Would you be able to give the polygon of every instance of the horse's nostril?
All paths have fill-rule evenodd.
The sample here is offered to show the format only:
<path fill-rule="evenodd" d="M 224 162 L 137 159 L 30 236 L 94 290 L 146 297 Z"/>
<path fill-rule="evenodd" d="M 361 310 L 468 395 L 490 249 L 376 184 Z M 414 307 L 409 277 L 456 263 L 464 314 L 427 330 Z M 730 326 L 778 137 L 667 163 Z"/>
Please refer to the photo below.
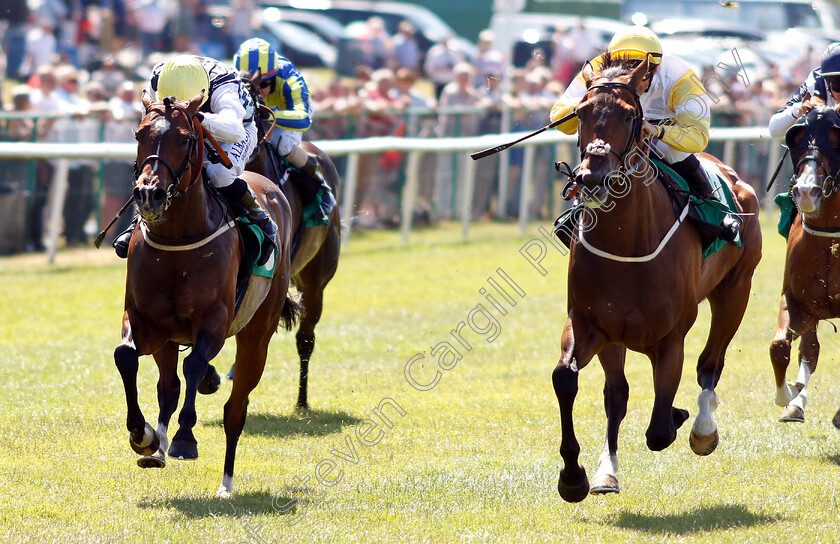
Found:
<path fill-rule="evenodd" d="M 162 202 L 164 201 L 166 197 L 166 193 L 163 189 L 157 188 L 152 192 L 152 201 L 157 203 L 158 202 Z"/>

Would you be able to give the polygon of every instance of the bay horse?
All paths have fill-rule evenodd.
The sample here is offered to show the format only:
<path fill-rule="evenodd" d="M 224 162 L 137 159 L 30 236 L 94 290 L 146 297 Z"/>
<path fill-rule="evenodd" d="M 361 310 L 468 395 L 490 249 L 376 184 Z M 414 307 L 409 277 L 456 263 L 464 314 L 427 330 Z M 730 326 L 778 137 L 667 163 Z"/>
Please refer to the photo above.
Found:
<path fill-rule="evenodd" d="M 315 346 L 315 329 L 322 315 L 324 290 L 333 277 L 337 269 L 340 251 L 341 232 L 339 206 L 335 206 L 329 215 L 330 225 L 303 227 L 302 222 L 304 203 L 299 190 L 291 180 L 283 181 L 284 169 L 279 164 L 280 160 L 269 147 L 269 143 L 263 141 L 270 126 L 258 113 L 256 117 L 259 138 L 258 151 L 247 165 L 247 169 L 265 176 L 282 188 L 291 208 L 291 232 L 297 247 L 292 257 L 291 276 L 294 285 L 300 294 L 299 302 L 303 308 L 296 337 L 296 346 L 300 361 L 300 373 L 297 409 L 308 410 L 308 376 L 310 359 Z M 311 142 L 303 141 L 300 145 L 303 150 L 319 161 L 324 177 L 338 202 L 340 194 L 340 177 L 330 157 Z M 246 72 L 241 72 L 240 77 L 255 103 L 261 105 L 260 111 L 266 111 L 258 90 L 262 79 L 259 73 L 252 77 Z"/>
<path fill-rule="evenodd" d="M 272 279 L 263 278 L 262 292 L 245 313 L 246 301 L 235 311 L 237 274 L 243 259 L 243 241 L 220 198 L 207 186 L 202 173 L 205 134 L 196 115 L 203 98 L 203 91 L 189 102 L 165 98 L 162 103 L 153 103 L 147 92 L 141 97 L 147 112 L 135 133 L 138 143 L 136 181 L 133 196 L 141 219 L 132 236 L 128 252 L 126 289 L 121 341 L 113 354 L 125 388 L 130 446 L 141 456 L 137 463 L 142 467 L 165 467 L 167 456 L 189 460 L 199 457 L 193 428 L 196 423 L 196 392 L 211 393 L 218 387 L 218 375 L 209 363 L 220 351 L 227 337 L 236 335 L 236 374 L 231 393 L 223 411 L 226 442 L 224 469 L 219 495 L 226 496 L 232 492 L 236 447 L 246 419 L 248 397 L 263 373 L 269 341 L 282 320 L 289 331 L 298 312 L 297 304 L 289 298 L 291 211 L 283 193 L 265 177 L 247 171 L 242 175 L 278 228 L 277 255 Z M 137 377 L 139 356 L 152 354 L 160 371 L 157 388 L 160 411 L 156 430 L 146 422 L 138 404 Z M 177 374 L 179 346 L 192 346 L 184 360 L 185 400 L 178 419 L 179 429 L 168 445 L 167 428 L 179 401 L 180 383 Z M 252 287 L 260 284 L 251 276 Z"/>
<path fill-rule="evenodd" d="M 581 193 L 588 225 L 580 221 L 571 245 L 568 275 L 568 316 L 561 335 L 561 356 L 551 377 L 560 408 L 562 438 L 560 452 L 564 463 L 558 479 L 558 492 L 565 501 L 578 502 L 591 493 L 618 493 L 618 430 L 627 410 L 629 387 L 624 371 L 627 348 L 646 355 L 652 364 L 655 397 L 645 441 L 650 450 L 661 451 L 676 440 L 678 428 L 690 417 L 687 411 L 672 406 L 680 381 L 684 355 L 684 341 L 697 316 L 699 302 L 708 298 L 712 315 L 710 335 L 697 363 L 697 380 L 702 390 L 698 398 L 699 413 L 690 433 L 690 447 L 697 455 L 709 455 L 718 445 L 717 425 L 711 413 L 719 403 L 715 390 L 723 368 L 726 348 L 738 329 L 748 302 L 752 276 L 761 256 L 761 235 L 757 218 L 758 201 L 752 188 L 737 177 L 736 172 L 706 154 L 730 185 L 743 217 L 740 248 L 730 243 L 703 261 L 700 233 L 677 212 L 664 185 L 650 176 L 652 166 L 644 152 L 642 132 L 643 114 L 640 97 L 647 85 L 648 57 L 641 62 L 607 56 L 599 76 L 588 63 L 582 71 L 587 90 L 577 107 L 581 164 L 574 180 Z M 607 417 L 606 441 L 591 485 L 579 460 L 580 446 L 574 432 L 573 411 L 580 371 L 597 355 L 605 373 L 604 404 Z"/>
<path fill-rule="evenodd" d="M 780 421 L 804 422 L 808 382 L 817 365 L 820 349 L 817 334 L 818 320 L 840 317 L 840 270 L 838 266 L 837 248 L 840 243 L 840 199 L 837 195 L 837 178 L 840 173 L 840 116 L 834 108 L 817 105 L 787 131 L 786 140 L 794 166 L 789 193 L 799 212 L 789 230 L 777 332 L 770 346 L 770 356 L 774 371 L 776 388 L 775 403 L 784 407 Z M 790 384 L 784 379 L 790 359 L 791 345 L 799 336 L 799 371 L 796 381 Z M 840 408 L 832 419 L 834 426 L 840 428 Z"/>

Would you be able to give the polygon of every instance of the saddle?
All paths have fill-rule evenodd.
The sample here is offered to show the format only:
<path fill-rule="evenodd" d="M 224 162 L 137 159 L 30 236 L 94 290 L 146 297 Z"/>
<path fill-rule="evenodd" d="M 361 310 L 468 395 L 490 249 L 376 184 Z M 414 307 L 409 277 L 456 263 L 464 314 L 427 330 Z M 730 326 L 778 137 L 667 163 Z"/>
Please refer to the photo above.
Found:
<path fill-rule="evenodd" d="M 689 206 L 688 217 L 700 233 L 704 260 L 726 245 L 726 241 L 720 238 L 726 227 L 722 225 L 727 221 L 740 221 L 737 217 L 738 209 L 734 202 L 730 189 L 717 172 L 701 161 L 703 167 L 715 193 L 721 201 L 705 200 L 690 194 L 688 184 L 681 176 L 663 162 L 653 157 L 648 157 L 656 169 L 657 179 L 667 191 L 671 199 L 675 214 L 678 218 L 688 202 Z M 554 224 L 554 233 L 566 247 L 570 247 L 574 228 L 568 225 L 577 225 L 581 219 L 580 214 L 584 205 L 579 202 L 558 217 Z M 740 235 L 732 242 L 737 246 L 741 246 Z"/>

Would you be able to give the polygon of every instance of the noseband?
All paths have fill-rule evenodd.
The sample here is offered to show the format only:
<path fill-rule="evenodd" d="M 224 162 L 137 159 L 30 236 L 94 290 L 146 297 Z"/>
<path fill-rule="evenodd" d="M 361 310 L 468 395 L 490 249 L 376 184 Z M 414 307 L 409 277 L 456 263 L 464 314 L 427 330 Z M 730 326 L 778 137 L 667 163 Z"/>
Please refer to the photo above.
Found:
<path fill-rule="evenodd" d="M 147 110 L 147 115 L 155 106 L 164 105 L 164 118 L 171 109 L 180 111 L 188 120 L 191 131 L 187 138 L 190 143 L 186 154 L 177 171 L 173 168 L 171 164 L 159 154 L 148 155 L 138 166 L 136 160 L 134 166 L 135 184 L 138 179 L 145 165 L 156 161 L 164 165 L 174 181 L 166 189 L 166 199 L 164 205 L 164 211 L 170 206 L 173 199 L 181 197 L 197 182 L 201 175 L 204 158 L 204 136 L 203 128 L 197 116 L 192 115 L 187 109 L 172 101 L 167 97 L 163 102 L 150 104 Z M 181 184 L 182 178 L 189 166 L 193 166 L 193 175 L 187 186 L 182 190 L 177 189 Z M 196 163 L 192 160 L 194 156 L 198 159 Z M 160 144 L 158 144 L 158 153 L 160 152 Z"/>
<path fill-rule="evenodd" d="M 820 169 L 826 174 L 822 184 L 822 192 L 824 199 L 830 196 L 838 190 L 835 181 L 838 171 L 831 168 L 829 160 L 817 155 L 819 148 L 813 141 L 808 146 L 807 154 L 796 162 L 789 186 L 789 195 L 793 200 L 793 190 L 795 187 L 800 166 L 808 162 L 815 162 Z"/>

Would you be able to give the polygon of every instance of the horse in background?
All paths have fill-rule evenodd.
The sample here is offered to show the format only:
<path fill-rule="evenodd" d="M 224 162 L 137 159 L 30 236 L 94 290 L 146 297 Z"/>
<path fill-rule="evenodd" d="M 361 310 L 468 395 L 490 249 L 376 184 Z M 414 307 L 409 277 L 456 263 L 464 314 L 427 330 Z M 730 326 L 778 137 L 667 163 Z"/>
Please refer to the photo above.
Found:
<path fill-rule="evenodd" d="M 324 290 L 336 272 L 340 253 L 341 229 L 338 204 L 329 214 L 330 225 L 303 227 L 303 211 L 305 204 L 299 190 L 288 176 L 297 175 L 269 146 L 267 136 L 273 123 L 273 113 L 264 105 L 258 89 L 261 81 L 260 73 L 252 77 L 246 71 L 239 75 L 255 103 L 260 105 L 256 117 L 259 138 L 258 151 L 247 165 L 247 169 L 267 177 L 281 188 L 289 203 L 292 213 L 293 252 L 291 277 L 294 285 L 300 294 L 300 303 L 303 309 L 296 338 L 297 349 L 300 361 L 300 373 L 299 390 L 296 406 L 303 410 L 308 410 L 308 376 L 310 359 L 315 346 L 315 329 L 322 315 Z M 304 140 L 300 145 L 308 154 L 317 158 L 325 178 L 338 203 L 340 193 L 340 178 L 333 163 L 326 153 L 310 142 Z"/>
<path fill-rule="evenodd" d="M 292 228 L 291 210 L 283 193 L 265 177 L 246 171 L 242 176 L 278 227 L 276 259 L 270 259 L 266 266 L 274 269 L 273 278 L 251 276 L 250 286 L 236 311 L 237 277 L 245 257 L 244 240 L 221 198 L 206 183 L 202 174 L 205 134 L 196 115 L 203 97 L 203 92 L 188 102 L 178 102 L 169 97 L 157 104 L 144 92 L 145 115 L 135 134 L 138 143 L 136 181 L 133 198 L 141 218 L 129 244 L 124 315 L 122 319 L 122 340 L 113 354 L 125 388 L 130 445 L 141 457 L 137 463 L 142 467 L 165 467 L 167 457 L 197 459 L 198 450 L 193 428 L 196 423 L 196 393 L 212 394 L 219 386 L 218 375 L 209 363 L 220 351 L 229 335 L 237 338 L 235 381 L 223 411 L 226 442 L 224 469 L 219 495 L 226 496 L 232 492 L 236 447 L 246 420 L 248 397 L 263 374 L 269 342 L 281 321 L 289 331 L 300 309 L 287 294 L 291 276 L 290 239 Z M 156 430 L 147 423 L 139 407 L 136 381 L 140 355 L 153 355 L 160 373 L 157 387 L 160 412 Z M 178 419 L 180 428 L 168 445 L 167 428 L 179 401 L 180 383 L 177 373 L 179 346 L 192 346 L 184 360 L 185 400 Z"/>
<path fill-rule="evenodd" d="M 770 347 L 770 356 L 774 371 L 776 388 L 775 403 L 784 407 L 779 421 L 804 422 L 808 383 L 817 366 L 820 349 L 817 333 L 818 320 L 840 317 L 840 272 L 837 253 L 840 242 L 840 199 L 837 195 L 837 177 L 840 173 L 840 116 L 835 109 L 817 105 L 787 131 L 786 140 L 794 166 L 794 174 L 791 179 L 789 193 L 798 211 L 789 231 L 777 331 Z M 799 337 L 799 370 L 796 382 L 786 383 L 786 371 L 790 360 L 791 344 Z M 840 428 L 840 408 L 832 419 L 834 427 Z"/>
<path fill-rule="evenodd" d="M 639 96 L 647 86 L 648 59 L 638 63 L 607 56 L 599 76 L 588 63 L 582 72 L 588 89 L 577 107 L 581 164 L 574 180 L 587 207 L 572 239 L 568 277 L 568 317 L 562 331 L 560 359 L 551 377 L 560 408 L 562 435 L 560 451 L 564 464 L 558 479 L 558 492 L 565 501 L 580 502 L 590 493 L 619 493 L 617 452 L 619 427 L 627 411 L 629 388 L 624 371 L 627 348 L 645 354 L 652 363 L 655 397 L 646 436 L 647 447 L 655 452 L 666 448 L 677 439 L 677 430 L 689 417 L 688 411 L 672 406 L 681 379 L 685 337 L 695 321 L 700 301 L 708 298 L 712 313 L 710 334 L 697 363 L 697 381 L 701 389 L 698 399 L 699 410 L 689 437 L 690 448 L 698 455 L 709 455 L 718 445 L 718 430 L 712 413 L 719 403 L 715 390 L 723 369 L 726 349 L 739 327 L 749 299 L 752 276 L 761 256 L 761 234 L 756 213 L 759 207 L 755 192 L 730 168 L 705 153 L 730 188 L 742 216 L 741 245 L 728 244 L 704 260 L 700 234 L 692 223 L 683 221 L 688 204 L 681 215 L 664 184 L 650 174 L 655 170 L 647 157 L 641 132 L 643 113 Z M 573 409 L 580 371 L 597 355 L 605 373 L 604 404 L 607 417 L 606 441 L 591 485 L 579 460 L 580 446 L 574 432 Z"/>

